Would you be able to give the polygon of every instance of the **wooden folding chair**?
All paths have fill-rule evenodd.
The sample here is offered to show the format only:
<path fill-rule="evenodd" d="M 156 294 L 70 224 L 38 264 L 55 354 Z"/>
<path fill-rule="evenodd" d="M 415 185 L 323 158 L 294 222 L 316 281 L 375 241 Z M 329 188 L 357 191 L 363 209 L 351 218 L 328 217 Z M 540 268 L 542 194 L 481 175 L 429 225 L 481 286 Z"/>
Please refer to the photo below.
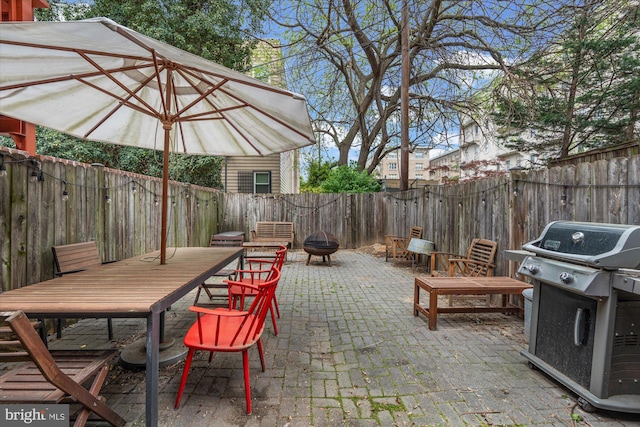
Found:
<path fill-rule="evenodd" d="M 492 276 L 494 265 L 493 263 L 497 249 L 497 243 L 486 239 L 474 238 L 466 255 L 462 255 L 444 252 L 431 252 L 431 276 L 438 277 L 473 277 Z M 490 295 L 482 296 L 473 295 L 471 296 L 449 296 L 449 305 L 452 305 L 453 301 L 457 299 L 476 299 L 483 298 L 485 301 L 485 305 L 490 306 Z"/>
<path fill-rule="evenodd" d="M 389 235 L 385 236 L 385 263 L 391 257 L 393 261 L 400 260 L 411 260 L 412 256 L 408 250 L 409 241 L 413 238 L 421 239 L 423 231 L 422 227 L 416 226 L 412 226 L 408 237 Z"/>
<path fill-rule="evenodd" d="M 85 425 L 92 412 L 112 425 L 119 427 L 124 425 L 126 421 L 105 404 L 105 399 L 98 395 L 109 371 L 109 362 L 118 354 L 118 350 L 67 350 L 49 351 L 36 332 L 32 323 L 22 311 L 0 313 L 0 318 L 4 319 L 8 326 L 0 326 L 0 332 L 5 336 L 11 331 L 18 339 L 2 341 L 4 347 L 20 346 L 20 351 L 0 352 L 0 362 L 29 361 L 13 368 L 0 377 L 0 403 L 6 404 L 35 403 L 76 403 L 82 405 L 73 426 L 78 427 Z M 86 389 L 83 385 L 89 378 L 94 378 L 90 387 Z"/>

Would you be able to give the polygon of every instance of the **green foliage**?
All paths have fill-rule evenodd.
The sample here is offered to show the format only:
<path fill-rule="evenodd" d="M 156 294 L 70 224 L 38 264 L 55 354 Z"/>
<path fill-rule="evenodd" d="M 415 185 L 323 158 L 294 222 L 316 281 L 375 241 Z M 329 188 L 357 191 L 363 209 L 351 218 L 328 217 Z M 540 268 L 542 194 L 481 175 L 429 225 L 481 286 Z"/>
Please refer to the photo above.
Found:
<path fill-rule="evenodd" d="M 331 161 L 311 160 L 308 166 L 308 177 L 306 182 L 302 182 L 301 187 L 301 192 L 316 193 L 322 192 L 322 184 L 329 176 L 332 169 L 336 166 L 336 162 Z"/>
<path fill-rule="evenodd" d="M 163 153 L 159 151 L 97 142 L 87 141 L 46 128 L 37 126 L 37 149 L 39 154 L 87 163 L 100 163 L 107 167 L 162 178 L 163 158 Z M 173 180 L 217 189 L 222 187 L 221 176 L 223 161 L 222 157 L 216 156 L 198 156 L 171 153 L 168 176 Z M 1 137 L 0 145 L 15 148 L 13 141 L 7 137 Z"/>
<path fill-rule="evenodd" d="M 573 18 L 573 25 L 550 46 L 537 53 L 518 70 L 496 88 L 497 102 L 493 117 L 497 124 L 511 133 L 505 146 L 517 149 L 525 148 L 554 156 L 563 156 L 590 149 L 611 146 L 636 140 L 640 132 L 640 55 L 640 41 L 637 24 L 640 9 L 632 5 L 614 7 L 614 0 L 601 4 L 597 2 L 578 11 Z M 524 130 L 532 130 L 537 137 L 529 140 L 520 133 Z"/>
<path fill-rule="evenodd" d="M 87 9 L 79 12 L 82 18 L 105 16 L 118 23 L 192 53 L 234 69 L 245 70 L 250 63 L 251 53 L 256 41 L 247 40 L 246 33 L 258 36 L 262 33 L 262 25 L 268 0 L 162 0 L 94 0 Z"/>
<path fill-rule="evenodd" d="M 348 165 L 343 165 L 331 170 L 327 178 L 322 183 L 321 188 L 324 193 L 356 193 L 379 192 L 381 188 L 380 184 L 372 176 L 366 172 L 360 172 L 355 164 Z"/>
<path fill-rule="evenodd" d="M 170 176 L 175 180 L 212 188 L 222 188 L 222 182 L 221 173 L 223 165 L 223 158 L 218 156 L 201 156 L 176 154 L 172 154 L 170 162 Z"/>

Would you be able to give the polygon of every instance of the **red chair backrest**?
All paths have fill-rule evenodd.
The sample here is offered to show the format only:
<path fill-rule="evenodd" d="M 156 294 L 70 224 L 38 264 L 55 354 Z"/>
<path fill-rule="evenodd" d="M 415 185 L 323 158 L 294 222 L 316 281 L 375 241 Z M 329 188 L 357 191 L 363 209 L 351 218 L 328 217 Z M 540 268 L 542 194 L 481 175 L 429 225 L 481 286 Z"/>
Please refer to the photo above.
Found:
<path fill-rule="evenodd" d="M 254 340 L 261 334 L 268 310 L 274 297 L 277 284 L 280 278 L 280 271 L 274 266 L 272 274 L 272 278 L 258 285 L 251 284 L 229 280 L 225 282 L 237 289 L 241 289 L 249 295 L 251 291 L 256 292 L 252 301 L 242 322 L 238 325 L 236 331 L 221 331 L 218 326 L 218 333 L 226 335 L 233 334 L 231 345 L 242 345 Z M 218 344 L 220 336 L 215 336 L 215 344 Z M 202 327 L 200 326 L 200 335 L 202 340 L 203 334 Z M 198 321 L 200 325 L 201 314 L 198 312 Z"/>
<path fill-rule="evenodd" d="M 271 273 L 269 276 L 268 280 L 270 280 L 273 276 L 274 268 L 277 269 L 278 273 L 281 274 L 281 273 L 285 258 L 286 258 L 287 248 L 283 246 L 280 246 L 281 249 L 277 250 L 276 253 L 272 267 Z"/>

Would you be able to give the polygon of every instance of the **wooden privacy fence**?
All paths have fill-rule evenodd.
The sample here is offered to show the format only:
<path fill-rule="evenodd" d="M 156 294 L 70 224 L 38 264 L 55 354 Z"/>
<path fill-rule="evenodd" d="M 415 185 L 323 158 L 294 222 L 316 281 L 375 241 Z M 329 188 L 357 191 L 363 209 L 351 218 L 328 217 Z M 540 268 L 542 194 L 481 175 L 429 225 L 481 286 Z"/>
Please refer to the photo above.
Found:
<path fill-rule="evenodd" d="M 412 225 L 423 226 L 423 239 L 433 241 L 437 250 L 464 253 L 475 236 L 498 242 L 498 249 L 496 274 L 506 274 L 508 270 L 501 251 L 508 249 L 520 249 L 523 244 L 538 237 L 545 225 L 553 220 L 564 220 L 640 224 L 640 154 L 628 158 L 617 158 L 531 171 L 512 171 L 508 174 L 451 185 L 435 185 L 399 193 L 264 195 L 224 194 L 219 224 L 227 230 L 244 230 L 248 232 L 257 221 L 286 221 L 294 223 L 296 239 L 294 247 L 300 248 L 305 238 L 315 231 L 323 230 L 331 233 L 338 238 L 341 248 L 357 248 L 383 242 L 385 234 L 406 235 Z"/>
<path fill-rule="evenodd" d="M 3 149 L 1 153 L 8 174 L 0 179 L 0 282 L 2 291 L 20 287 L 53 277 L 53 263 L 51 246 L 95 240 L 100 250 L 103 261 L 117 260 L 159 249 L 161 222 L 161 179 L 95 166 L 43 156 L 27 157 L 20 151 Z M 221 193 L 216 190 L 170 182 L 168 200 L 168 246 L 207 246 L 211 235 L 217 231 L 218 209 Z"/>
<path fill-rule="evenodd" d="M 357 248 L 383 242 L 386 234 L 406 235 L 413 224 L 424 228 L 423 238 L 434 242 L 437 250 L 464 253 L 475 236 L 499 242 L 495 274 L 506 274 L 507 270 L 502 254 L 504 249 L 520 249 L 522 244 L 538 236 L 548 222 L 561 219 L 583 221 L 640 224 L 640 154 L 627 158 L 617 158 L 531 171 L 512 171 L 508 174 L 451 185 L 434 185 L 399 193 L 269 195 L 222 193 L 215 190 L 172 182 L 169 187 L 169 246 L 207 246 L 211 234 L 222 231 L 243 230 L 247 236 L 257 221 L 286 221 L 294 223 L 296 240 L 293 247 L 299 249 L 307 236 L 322 229 L 336 236 L 342 248 Z M 51 246 L 93 240 L 97 241 L 104 260 L 116 260 L 159 249 L 161 183 L 159 179 L 45 157 L 27 158 L 20 152 L 3 150 L 8 175 L 0 180 L 0 280 L 4 291 L 53 277 Z M 33 171 L 42 172 L 45 181 L 33 181 L 29 179 Z M 69 200 L 62 200 L 65 189 Z"/>

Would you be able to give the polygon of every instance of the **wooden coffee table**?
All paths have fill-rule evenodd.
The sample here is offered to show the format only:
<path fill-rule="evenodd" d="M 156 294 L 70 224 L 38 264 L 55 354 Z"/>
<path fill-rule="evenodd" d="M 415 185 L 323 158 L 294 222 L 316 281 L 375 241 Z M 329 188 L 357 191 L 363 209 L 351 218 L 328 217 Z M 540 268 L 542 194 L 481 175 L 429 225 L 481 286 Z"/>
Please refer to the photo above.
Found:
<path fill-rule="evenodd" d="M 418 316 L 420 312 L 428 318 L 430 330 L 436 330 L 437 324 L 437 315 L 441 313 L 456 313 L 519 312 L 521 308 L 508 302 L 507 295 L 514 294 L 521 294 L 524 289 L 533 287 L 525 282 L 507 277 L 416 277 L 414 287 L 414 316 Z M 503 294 L 502 305 L 498 306 L 470 306 L 438 307 L 438 295 L 485 295 L 487 294 Z M 420 305 L 420 289 L 429 292 L 429 304 L 427 308 Z"/>

